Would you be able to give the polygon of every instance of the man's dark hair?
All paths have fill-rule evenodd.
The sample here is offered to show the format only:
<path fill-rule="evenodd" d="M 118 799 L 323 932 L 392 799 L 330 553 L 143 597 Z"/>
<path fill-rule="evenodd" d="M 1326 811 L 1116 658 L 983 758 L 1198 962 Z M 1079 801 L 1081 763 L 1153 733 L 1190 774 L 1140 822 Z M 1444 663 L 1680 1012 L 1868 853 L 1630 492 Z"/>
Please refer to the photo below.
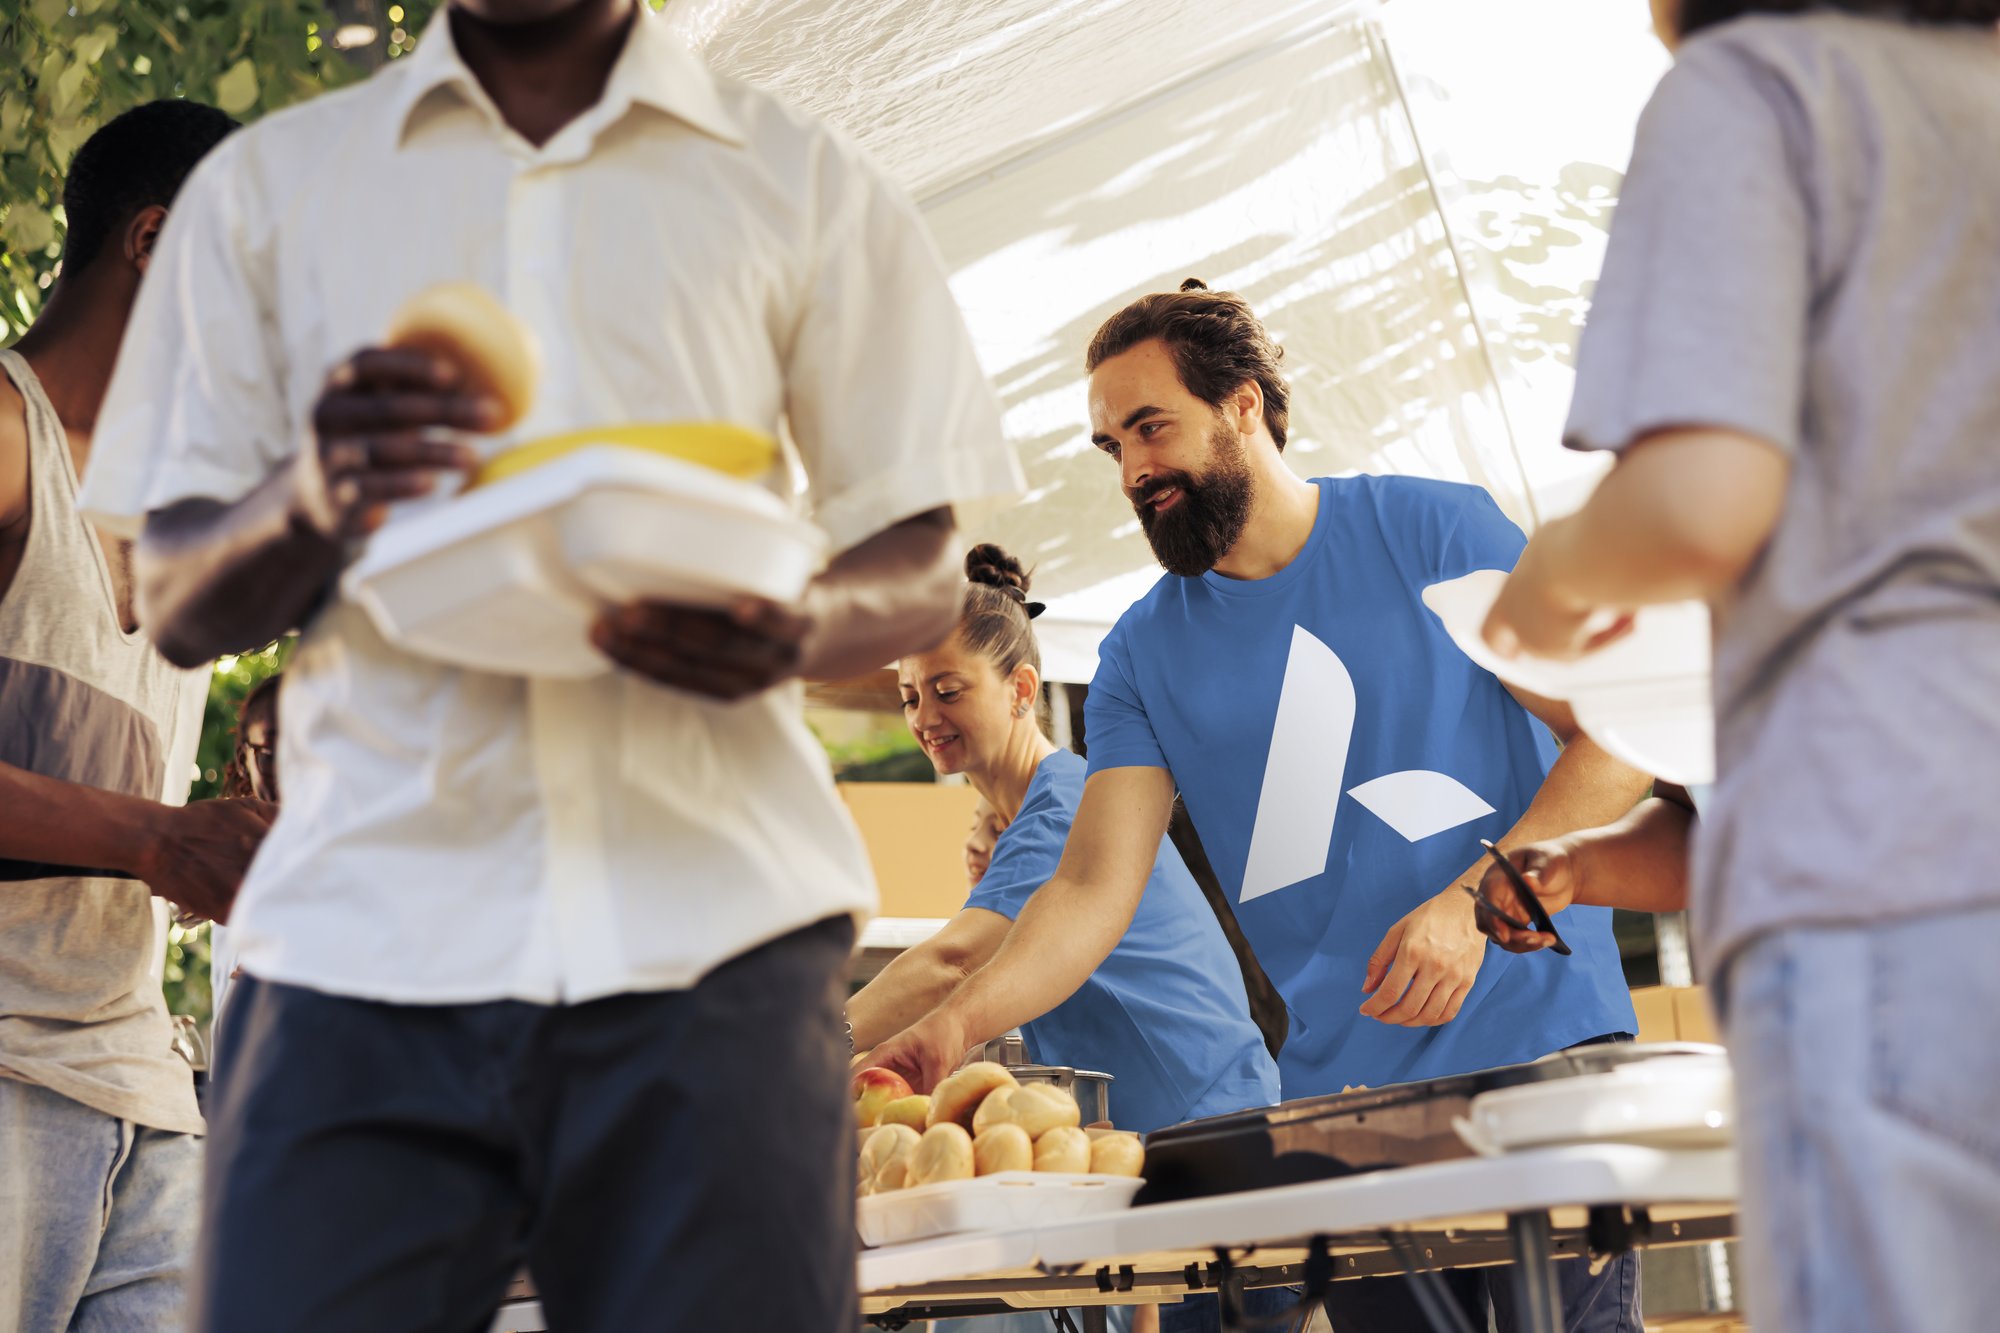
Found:
<path fill-rule="evenodd" d="M 1683 0 L 1677 28 L 1684 38 L 1708 27 L 1751 14 L 1795 14 L 1817 9 L 1834 9 L 1853 13 L 1874 14 L 1925 24 L 1993 26 L 2000 23 L 2000 0 Z"/>
<path fill-rule="evenodd" d="M 1216 409 L 1247 381 L 1256 381 L 1263 394 L 1265 423 L 1280 452 L 1287 439 L 1289 389 L 1278 368 L 1284 349 L 1273 342 L 1245 301 L 1234 293 L 1209 291 L 1199 279 L 1188 279 L 1177 293 L 1155 293 L 1136 300 L 1105 322 L 1092 339 L 1086 354 L 1086 372 L 1094 372 L 1101 363 L 1145 341 L 1159 339 L 1169 351 L 1184 388 Z"/>
<path fill-rule="evenodd" d="M 62 193 L 68 228 L 63 259 L 64 271 L 81 270 L 93 261 L 109 239 L 136 213 L 152 205 L 169 206 L 196 163 L 239 124 L 220 109 L 196 102 L 170 99 L 151 102 L 124 112 L 94 132 L 73 158 Z"/>

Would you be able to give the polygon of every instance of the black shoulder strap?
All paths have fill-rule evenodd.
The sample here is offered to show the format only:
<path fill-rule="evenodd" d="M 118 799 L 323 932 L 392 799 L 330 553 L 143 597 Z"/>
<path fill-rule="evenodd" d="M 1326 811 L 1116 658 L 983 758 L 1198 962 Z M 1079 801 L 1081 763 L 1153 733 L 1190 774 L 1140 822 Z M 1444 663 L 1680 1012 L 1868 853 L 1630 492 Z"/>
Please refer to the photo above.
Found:
<path fill-rule="evenodd" d="M 1183 802 L 1177 796 L 1168 834 L 1209 904 L 1237 960 L 1243 978 L 1250 1014 L 1262 1033 L 1269 1053 L 1276 1058 L 1288 1035 L 1290 1018 L 1286 1003 L 1256 957 L 1217 878 Z"/>
<path fill-rule="evenodd" d="M 1276 1058 L 1289 1034 L 1290 1015 L 1284 1000 L 1262 967 L 1241 928 L 1200 841 L 1185 804 L 1176 796 L 1168 834 L 1211 908 L 1238 963 L 1244 983 L 1250 1014 L 1263 1036 L 1269 1053 Z M 1065 684 L 1051 687 L 1065 690 L 1071 729 L 1070 744 L 1076 753 L 1087 757 L 1086 713 L 1087 685 Z"/>

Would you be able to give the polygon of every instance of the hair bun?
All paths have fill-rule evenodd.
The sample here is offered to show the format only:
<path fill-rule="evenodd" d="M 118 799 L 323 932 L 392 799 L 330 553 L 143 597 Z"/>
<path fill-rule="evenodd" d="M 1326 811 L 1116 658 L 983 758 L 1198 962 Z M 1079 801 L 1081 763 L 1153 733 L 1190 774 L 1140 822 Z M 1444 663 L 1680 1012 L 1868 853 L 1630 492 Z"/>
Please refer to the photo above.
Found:
<path fill-rule="evenodd" d="M 1195 290 L 1209 291 L 1206 283 L 1200 279 L 1191 277 L 1183 281 L 1178 290 L 1185 292 Z"/>
<path fill-rule="evenodd" d="M 1024 597 L 1030 586 L 1030 578 L 1020 561 L 995 544 L 985 543 L 971 549 L 965 559 L 965 575 L 969 581 L 1008 590 Z"/>

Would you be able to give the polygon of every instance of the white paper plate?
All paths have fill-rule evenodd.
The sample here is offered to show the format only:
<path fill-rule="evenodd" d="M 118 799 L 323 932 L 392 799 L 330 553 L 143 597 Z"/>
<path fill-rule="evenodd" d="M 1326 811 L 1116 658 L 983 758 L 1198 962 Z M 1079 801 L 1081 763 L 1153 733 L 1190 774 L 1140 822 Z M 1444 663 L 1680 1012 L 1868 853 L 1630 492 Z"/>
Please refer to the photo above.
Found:
<path fill-rule="evenodd" d="M 969 1232 L 1011 1230 L 1127 1209 L 1144 1182 L 1140 1178 L 1101 1175 L 1033 1172 L 1004 1172 L 971 1180 L 948 1182 L 864 1197 L 857 1201 L 857 1221 L 863 1245 L 876 1247 Z"/>
<path fill-rule="evenodd" d="M 384 637 L 413 653 L 459 666 L 503 674 L 581 679 L 608 671 L 610 663 L 588 643 L 588 626 L 605 607 L 644 598 L 717 606 L 746 593 L 786 603 L 796 599 L 825 561 L 825 536 L 766 490 L 700 466 L 636 450 L 607 446 L 584 449 L 391 522 L 371 539 L 365 554 L 343 577 L 343 593 L 366 610 Z"/>
<path fill-rule="evenodd" d="M 1531 657 L 1504 659 L 1491 652 L 1480 632 L 1507 576 L 1504 570 L 1481 570 L 1425 589 L 1423 599 L 1464 653 L 1503 681 L 1541 696 L 1571 702 L 1582 730 L 1619 759 L 1676 784 L 1697 785 L 1714 781 L 1711 632 L 1708 608 L 1696 601 L 1641 608 L 1632 632 L 1607 648 L 1571 663 Z"/>
<path fill-rule="evenodd" d="M 1471 1101 L 1468 1122 L 1461 1122 L 1460 1133 L 1476 1151 L 1487 1153 L 1578 1142 L 1619 1142 L 1658 1147 L 1695 1148 L 1726 1146 L 1732 1141 L 1735 1119 L 1732 1075 L 1726 1055 L 1679 1055 L 1635 1062 L 1606 1072 L 1527 1084 L 1482 1094 Z"/>

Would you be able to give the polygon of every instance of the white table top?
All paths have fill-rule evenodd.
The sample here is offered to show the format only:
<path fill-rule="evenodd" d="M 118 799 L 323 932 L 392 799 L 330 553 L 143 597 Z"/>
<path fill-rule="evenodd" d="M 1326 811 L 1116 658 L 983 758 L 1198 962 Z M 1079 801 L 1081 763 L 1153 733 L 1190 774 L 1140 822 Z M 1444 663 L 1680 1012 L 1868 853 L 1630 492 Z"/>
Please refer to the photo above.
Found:
<path fill-rule="evenodd" d="M 1159 1205 L 1009 1232 L 948 1237 L 862 1252 L 859 1274 L 861 1290 L 871 1294 L 939 1282 L 1133 1263 L 1141 1259 L 1159 1263 L 1209 1254 L 1217 1247 L 1294 1248 L 1315 1235 L 1370 1237 L 1381 1230 L 1421 1225 L 1442 1229 L 1490 1230 L 1503 1226 L 1506 1213 L 1618 1204 L 1652 1207 L 1683 1204 L 1710 1215 L 1732 1211 L 1737 1192 L 1736 1154 L 1730 1149 L 1674 1150 L 1607 1144 L 1553 1148 L 1374 1172 L 1324 1181 Z"/>

